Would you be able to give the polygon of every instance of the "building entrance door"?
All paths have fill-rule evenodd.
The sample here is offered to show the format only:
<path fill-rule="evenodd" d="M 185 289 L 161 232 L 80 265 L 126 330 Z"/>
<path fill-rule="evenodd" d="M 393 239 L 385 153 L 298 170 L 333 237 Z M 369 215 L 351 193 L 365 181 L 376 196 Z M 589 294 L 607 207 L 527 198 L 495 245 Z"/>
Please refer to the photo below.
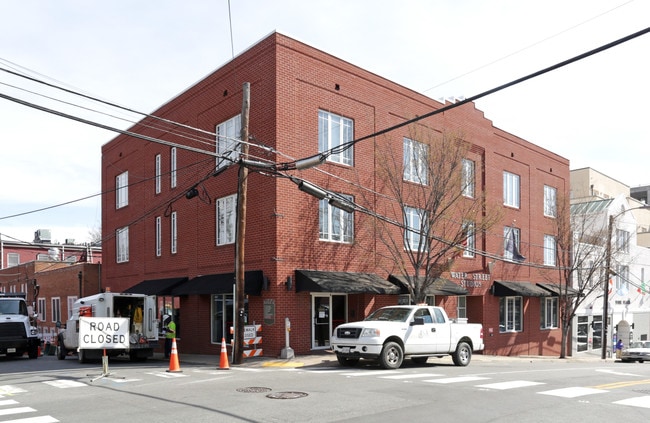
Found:
<path fill-rule="evenodd" d="M 312 349 L 325 349 L 330 347 L 330 337 L 333 329 L 338 325 L 347 321 L 347 294 L 313 293 L 312 298 Z"/>

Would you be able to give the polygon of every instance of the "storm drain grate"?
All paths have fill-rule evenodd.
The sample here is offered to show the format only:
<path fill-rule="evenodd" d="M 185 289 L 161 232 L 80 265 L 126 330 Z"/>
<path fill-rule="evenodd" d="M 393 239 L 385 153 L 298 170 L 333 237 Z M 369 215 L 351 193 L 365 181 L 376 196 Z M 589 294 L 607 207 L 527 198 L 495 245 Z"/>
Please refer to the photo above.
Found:
<path fill-rule="evenodd" d="M 308 395 L 307 393 L 301 392 L 280 392 L 276 393 L 273 393 L 266 395 L 268 398 L 275 399 L 295 399 L 304 397 Z"/>
<path fill-rule="evenodd" d="M 261 387 L 245 387 L 243 388 L 237 388 L 236 390 L 237 392 L 248 393 L 262 393 L 271 391 L 271 388 Z"/>

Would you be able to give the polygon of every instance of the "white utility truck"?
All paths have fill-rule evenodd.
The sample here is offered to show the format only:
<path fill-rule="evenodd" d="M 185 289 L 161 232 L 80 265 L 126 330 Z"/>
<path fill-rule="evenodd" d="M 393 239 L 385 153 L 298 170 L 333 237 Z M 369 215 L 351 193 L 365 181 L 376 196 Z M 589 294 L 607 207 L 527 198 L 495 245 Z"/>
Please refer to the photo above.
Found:
<path fill-rule="evenodd" d="M 62 360 L 70 353 L 77 353 L 79 362 L 83 363 L 90 359 L 98 359 L 105 353 L 110 357 L 126 354 L 134 361 L 146 359 L 153 356 L 153 351 L 158 341 L 158 324 L 156 309 L 156 296 L 130 293 L 116 293 L 106 292 L 78 299 L 73 306 L 72 314 L 62 331 L 58 334 L 57 357 Z M 129 349 L 85 349 L 79 348 L 80 324 L 80 317 L 123 318 L 129 318 Z"/>
<path fill-rule="evenodd" d="M 36 325 L 36 315 L 31 306 L 28 306 L 25 300 L 26 295 L 22 294 L 6 294 L 0 293 L 0 357 L 7 356 L 13 356 L 20 357 L 27 353 L 30 359 L 36 359 L 38 356 L 38 348 L 41 342 Z"/>
<path fill-rule="evenodd" d="M 402 365 L 404 358 L 410 358 L 414 363 L 424 364 L 429 357 L 440 357 L 451 354 L 455 366 L 467 366 L 470 362 L 473 351 L 479 351 L 484 348 L 482 325 L 451 321 L 441 307 L 410 305 L 412 306 L 390 306 L 381 308 L 375 311 L 362 321 L 342 324 L 335 329 L 331 339 L 331 345 L 341 365 L 350 366 L 357 364 L 360 359 L 378 360 L 381 366 L 388 369 L 396 369 Z"/>

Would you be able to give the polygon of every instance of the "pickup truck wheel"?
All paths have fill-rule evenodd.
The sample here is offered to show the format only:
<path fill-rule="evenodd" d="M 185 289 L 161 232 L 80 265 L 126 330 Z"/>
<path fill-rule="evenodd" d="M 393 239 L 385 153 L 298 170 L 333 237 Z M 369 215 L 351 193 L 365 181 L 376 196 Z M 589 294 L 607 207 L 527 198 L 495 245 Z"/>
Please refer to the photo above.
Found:
<path fill-rule="evenodd" d="M 60 336 L 59 335 L 57 346 L 57 358 L 60 360 L 64 360 L 67 354 L 67 350 L 65 348 L 62 337 Z"/>
<path fill-rule="evenodd" d="M 457 346 L 456 351 L 452 355 L 453 362 L 457 366 L 466 366 L 470 363 L 472 354 L 472 350 L 470 346 L 465 342 L 460 342 Z"/>
<path fill-rule="evenodd" d="M 381 352 L 379 359 L 380 364 L 383 368 L 388 369 L 398 369 L 401 365 L 403 361 L 403 351 L 401 347 L 398 343 L 394 342 L 387 342 L 384 346 Z"/>
<path fill-rule="evenodd" d="M 338 355 L 337 354 L 337 359 L 340 365 L 344 366 L 349 367 L 355 366 L 359 361 L 359 358 L 349 358 Z"/>

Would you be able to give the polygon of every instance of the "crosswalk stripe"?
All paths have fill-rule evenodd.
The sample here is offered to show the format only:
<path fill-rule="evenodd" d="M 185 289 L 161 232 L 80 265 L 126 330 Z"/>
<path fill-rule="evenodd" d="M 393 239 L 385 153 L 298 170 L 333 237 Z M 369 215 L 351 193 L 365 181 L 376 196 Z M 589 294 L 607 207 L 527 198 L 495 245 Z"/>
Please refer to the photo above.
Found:
<path fill-rule="evenodd" d="M 0 402 L 0 406 L 11 405 L 18 404 L 18 402 L 14 400 L 3 400 L 1 401 Z"/>
<path fill-rule="evenodd" d="M 68 388 L 83 387 L 87 386 L 86 384 L 81 382 L 69 380 L 52 380 L 50 381 L 44 381 L 43 383 L 51 386 L 59 388 L 64 388 L 62 389 Z"/>
<path fill-rule="evenodd" d="M 585 387 L 568 387 L 554 390 L 538 392 L 539 394 L 569 398 L 574 398 L 593 394 L 604 393 L 609 392 L 606 390 L 597 389 Z"/>
<path fill-rule="evenodd" d="M 500 390 L 504 390 L 518 388 L 541 385 L 545 383 L 540 382 L 536 382 L 520 380 L 511 381 L 494 383 L 489 384 L 477 385 L 477 387 L 484 388 Z"/>
<path fill-rule="evenodd" d="M 28 418 L 11 420 L 3 422 L 4 423 L 56 423 L 60 421 L 51 416 L 47 415 L 45 416 L 32 417 Z"/>
<path fill-rule="evenodd" d="M 417 374 L 404 374 L 398 375 L 382 376 L 379 378 L 386 379 L 396 380 L 407 379 L 423 378 L 430 377 L 436 377 L 443 376 L 442 374 L 426 373 L 421 373 Z"/>
<path fill-rule="evenodd" d="M 161 372 L 148 372 L 150 373 L 145 373 L 147 374 L 156 376 L 164 378 L 174 378 L 187 377 L 188 375 L 181 373 Z"/>
<path fill-rule="evenodd" d="M 6 415 L 23 413 L 32 412 L 36 411 L 36 410 L 30 407 L 18 407 L 14 408 L 4 409 L 0 410 L 0 416 L 4 416 Z"/>
<path fill-rule="evenodd" d="M 614 404 L 624 405 L 638 407 L 646 408 L 650 408 L 650 396 L 643 396 L 641 397 L 637 397 L 625 399 L 623 400 L 615 401 Z"/>
<path fill-rule="evenodd" d="M 462 377 L 457 377 L 438 379 L 425 380 L 424 382 L 436 383 L 443 384 L 447 384 L 465 382 L 469 382 L 481 380 L 490 379 L 485 377 L 469 376 Z"/>
<path fill-rule="evenodd" d="M 398 373 L 398 371 L 392 370 L 378 370 L 370 371 L 361 370 L 354 372 L 342 373 L 342 375 L 347 376 L 353 377 L 366 376 L 385 375 Z"/>

